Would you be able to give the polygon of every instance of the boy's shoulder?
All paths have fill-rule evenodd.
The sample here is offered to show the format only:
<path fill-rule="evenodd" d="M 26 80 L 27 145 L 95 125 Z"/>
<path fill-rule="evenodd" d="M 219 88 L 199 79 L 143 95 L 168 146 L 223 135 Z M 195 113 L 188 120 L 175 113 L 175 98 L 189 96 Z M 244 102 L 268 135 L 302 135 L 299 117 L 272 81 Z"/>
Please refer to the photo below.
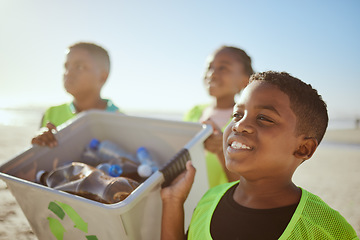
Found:
<path fill-rule="evenodd" d="M 71 103 L 69 101 L 68 103 L 58 104 L 60 105 L 55 105 L 48 107 L 46 111 L 51 111 L 55 109 L 61 109 L 67 107 L 69 107 Z"/>
<path fill-rule="evenodd" d="M 302 188 L 302 196 L 298 206 L 287 228 L 288 231 L 284 232 L 282 237 L 286 236 L 290 238 L 283 238 L 286 239 L 298 239 L 296 238 L 306 236 L 315 239 L 356 239 L 356 232 L 352 227 L 340 213 L 332 208 L 327 204 L 318 196 Z"/>
<path fill-rule="evenodd" d="M 63 103 L 63 104 L 52 106 L 48 108 L 45 112 L 43 116 L 42 123 L 42 127 L 46 126 L 46 123 L 49 122 L 53 123 L 56 126 L 58 126 L 75 116 L 75 109 L 73 109 L 72 110 L 71 103 Z"/>
<path fill-rule="evenodd" d="M 332 208 L 323 200 L 318 196 L 302 188 L 301 187 L 302 193 L 302 195 L 298 208 L 300 208 L 304 217 L 311 218 L 315 215 L 320 214 L 324 220 L 327 217 L 331 218 L 335 218 L 339 220 L 343 219 L 339 212 Z"/>

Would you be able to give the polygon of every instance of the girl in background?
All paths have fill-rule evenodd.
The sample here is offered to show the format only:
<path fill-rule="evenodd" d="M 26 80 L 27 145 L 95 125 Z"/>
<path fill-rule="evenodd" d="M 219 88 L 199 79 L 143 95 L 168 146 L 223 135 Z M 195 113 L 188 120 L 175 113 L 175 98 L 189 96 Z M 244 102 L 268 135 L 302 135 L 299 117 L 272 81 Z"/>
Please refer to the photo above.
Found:
<path fill-rule="evenodd" d="M 213 187 L 220 184 L 233 181 L 238 180 L 239 176 L 235 173 L 229 172 L 225 166 L 225 161 L 222 146 L 222 132 L 231 119 L 235 102 L 235 96 L 241 92 L 248 84 L 249 78 L 253 71 L 251 63 L 251 59 L 244 50 L 231 46 L 222 46 L 213 53 L 207 61 L 208 65 L 204 77 L 204 83 L 209 95 L 215 100 L 210 104 L 198 105 L 194 107 L 185 115 L 184 120 L 187 121 L 200 122 L 213 125 L 214 133 L 205 141 L 206 157 L 206 162 L 208 174 L 209 186 Z"/>

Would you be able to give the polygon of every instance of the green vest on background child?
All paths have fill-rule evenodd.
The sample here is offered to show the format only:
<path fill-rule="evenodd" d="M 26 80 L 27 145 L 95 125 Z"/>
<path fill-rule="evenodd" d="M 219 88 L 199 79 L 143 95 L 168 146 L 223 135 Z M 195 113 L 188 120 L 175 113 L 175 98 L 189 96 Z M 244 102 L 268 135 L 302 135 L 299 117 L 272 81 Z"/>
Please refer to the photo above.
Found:
<path fill-rule="evenodd" d="M 57 106 L 55 106 L 48 108 L 44 114 L 42 121 L 42 126 L 40 127 L 45 127 L 48 122 L 52 123 L 56 126 L 58 126 L 77 115 L 76 110 L 74 105 L 71 101 L 71 103 L 67 103 Z M 107 107 L 104 111 L 113 112 L 119 112 L 119 108 L 113 104 L 111 100 L 107 99 L 103 99 L 107 101 Z"/>
<path fill-rule="evenodd" d="M 207 150 L 205 155 L 207 170 L 209 186 L 210 188 L 228 182 L 228 179 L 225 172 L 223 168 L 219 162 L 217 156 L 214 154 L 208 151 Z M 208 104 L 203 104 L 205 105 L 198 105 L 191 109 L 185 116 L 183 120 L 185 121 L 198 122 L 202 115 L 205 109 L 205 108 L 209 106 Z M 226 126 L 222 128 L 223 132 L 226 127 Z M 229 121 L 231 120 L 230 118 Z"/>

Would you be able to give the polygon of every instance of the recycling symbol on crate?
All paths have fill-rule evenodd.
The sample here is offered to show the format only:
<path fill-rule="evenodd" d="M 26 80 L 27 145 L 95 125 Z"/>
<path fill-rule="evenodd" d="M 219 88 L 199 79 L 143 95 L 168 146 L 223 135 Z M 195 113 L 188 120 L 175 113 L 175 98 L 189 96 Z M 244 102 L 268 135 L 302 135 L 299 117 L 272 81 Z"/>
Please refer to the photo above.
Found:
<path fill-rule="evenodd" d="M 49 225 L 50 230 L 57 240 L 63 240 L 64 234 L 66 230 L 63 226 L 60 220 L 64 220 L 65 214 L 71 219 L 74 224 L 74 228 L 76 228 L 80 230 L 86 234 L 87 232 L 88 234 L 88 225 L 72 207 L 64 203 L 57 201 L 53 201 L 48 204 L 48 209 L 54 213 L 58 218 L 49 217 L 47 218 Z M 87 240 L 98 240 L 98 238 L 94 235 L 89 235 L 85 236 Z"/>

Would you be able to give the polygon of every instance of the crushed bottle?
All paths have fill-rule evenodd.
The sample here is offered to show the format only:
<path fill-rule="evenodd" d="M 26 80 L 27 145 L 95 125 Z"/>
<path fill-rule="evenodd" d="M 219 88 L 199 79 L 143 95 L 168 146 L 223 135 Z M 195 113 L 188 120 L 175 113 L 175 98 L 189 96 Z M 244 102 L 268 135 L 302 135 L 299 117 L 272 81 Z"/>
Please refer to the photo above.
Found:
<path fill-rule="evenodd" d="M 129 178 L 123 177 L 113 177 L 109 176 L 102 171 L 86 164 L 78 162 L 74 162 L 56 169 L 50 172 L 48 172 L 41 170 L 36 174 L 36 181 L 46 186 L 80 196 L 103 203 L 112 204 L 124 200 L 133 190 L 139 186 L 139 182 Z"/>

